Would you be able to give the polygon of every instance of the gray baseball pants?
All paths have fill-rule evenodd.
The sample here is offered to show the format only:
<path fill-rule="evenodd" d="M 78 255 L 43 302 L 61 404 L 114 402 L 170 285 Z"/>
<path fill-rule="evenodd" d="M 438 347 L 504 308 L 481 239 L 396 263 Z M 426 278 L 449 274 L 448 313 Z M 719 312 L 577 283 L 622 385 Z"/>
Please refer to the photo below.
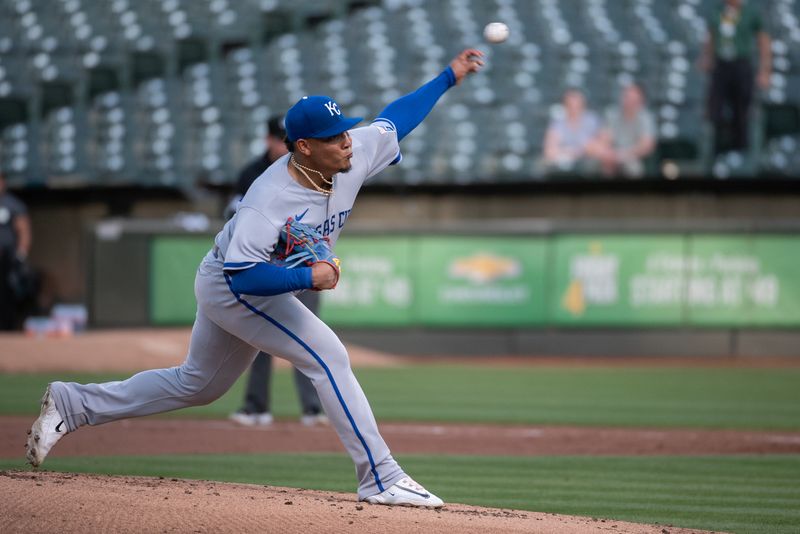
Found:
<path fill-rule="evenodd" d="M 127 380 L 100 384 L 86 384 L 55 382 L 51 385 L 52 396 L 70 432 L 84 425 L 97 425 L 126 418 L 148 415 L 211 402 L 224 394 L 250 365 L 259 350 L 287 359 L 310 379 L 318 393 L 324 409 L 355 465 L 360 499 L 379 493 L 405 477 L 404 473 L 392 456 L 380 433 L 368 402 L 351 369 L 346 349 L 332 330 L 289 293 L 268 297 L 234 295 L 222 271 L 222 263 L 209 254 L 198 269 L 194 287 L 198 308 L 186 361 L 178 367 L 140 372 Z"/>
<path fill-rule="evenodd" d="M 273 358 L 269 353 L 259 352 L 251 366 L 246 388 L 244 402 L 242 409 L 245 413 L 252 414 L 271 412 L 271 395 Z M 322 410 L 321 404 L 315 388 L 309 379 L 301 372 L 297 368 L 293 368 L 293 376 L 300 403 L 301 410 L 304 415 L 318 415 Z M 298 294 L 298 300 L 317 316 L 320 305 L 320 293 L 313 291 L 306 291 Z"/>

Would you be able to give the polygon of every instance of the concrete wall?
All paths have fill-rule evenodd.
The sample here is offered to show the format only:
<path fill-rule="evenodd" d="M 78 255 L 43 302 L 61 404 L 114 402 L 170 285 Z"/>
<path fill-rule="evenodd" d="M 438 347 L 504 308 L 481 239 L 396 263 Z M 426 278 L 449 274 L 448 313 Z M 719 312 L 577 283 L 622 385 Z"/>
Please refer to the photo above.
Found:
<path fill-rule="evenodd" d="M 541 329 L 519 330 L 463 329 L 364 329 L 338 328 L 337 332 L 344 341 L 382 351 L 400 354 L 435 356 L 461 355 L 474 356 L 509 355 L 601 357 L 685 357 L 689 358 L 720 357 L 800 357 L 800 331 L 792 330 L 668 329 Z"/>
<path fill-rule="evenodd" d="M 524 192 L 463 192 L 454 186 L 435 193 L 404 193 L 367 189 L 360 196 L 349 222 L 352 227 L 390 229 L 396 226 L 417 227 L 424 231 L 434 224 L 457 226 L 463 221 L 475 227 L 488 220 L 537 218 L 542 219 L 555 218 L 564 221 L 590 221 L 635 228 L 641 219 L 648 219 L 649 228 L 663 223 L 665 229 L 698 221 L 716 220 L 758 224 L 789 219 L 800 220 L 800 189 L 767 193 L 722 194 L 714 191 L 687 191 L 665 194 L 661 192 L 539 192 L 527 185 Z M 86 269 L 88 262 L 84 232 L 96 222 L 112 215 L 123 215 L 134 218 L 169 218 L 180 212 L 198 212 L 217 218 L 224 203 L 218 198 L 205 194 L 191 198 L 137 198 L 134 193 L 101 193 L 85 199 L 74 191 L 61 199 L 57 191 L 44 198 L 28 193 L 20 196 L 28 202 L 33 223 L 34 239 L 31 261 L 44 275 L 43 301 L 82 301 L 86 296 Z M 118 209 L 121 201 L 125 209 Z"/>
<path fill-rule="evenodd" d="M 367 221 L 371 220 L 426 221 L 521 218 L 588 219 L 662 219 L 666 221 L 693 219 L 770 219 L 800 218 L 800 187 L 797 194 L 769 194 L 723 195 L 712 193 L 685 193 L 670 195 L 651 193 L 629 194 L 611 193 L 589 194 L 516 194 L 512 193 L 479 195 L 461 194 L 455 189 L 448 195 L 421 194 L 413 195 L 385 194 L 360 196 L 350 220 Z"/>

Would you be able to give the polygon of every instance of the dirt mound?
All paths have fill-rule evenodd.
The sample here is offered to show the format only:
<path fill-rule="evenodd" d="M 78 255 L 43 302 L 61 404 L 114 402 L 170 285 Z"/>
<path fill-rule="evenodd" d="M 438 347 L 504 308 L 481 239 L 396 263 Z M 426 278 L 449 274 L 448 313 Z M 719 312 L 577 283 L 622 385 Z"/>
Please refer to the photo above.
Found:
<path fill-rule="evenodd" d="M 357 503 L 354 495 L 288 488 L 160 478 L 120 477 L 39 472 L 0 471 L 0 531 L 12 533 L 89 532 L 141 533 L 158 532 L 270 532 L 293 533 L 337 532 L 514 533 L 530 532 L 575 533 L 595 532 L 673 534 L 699 531 L 627 523 L 618 521 L 449 504 L 441 511 L 386 507 Z"/>

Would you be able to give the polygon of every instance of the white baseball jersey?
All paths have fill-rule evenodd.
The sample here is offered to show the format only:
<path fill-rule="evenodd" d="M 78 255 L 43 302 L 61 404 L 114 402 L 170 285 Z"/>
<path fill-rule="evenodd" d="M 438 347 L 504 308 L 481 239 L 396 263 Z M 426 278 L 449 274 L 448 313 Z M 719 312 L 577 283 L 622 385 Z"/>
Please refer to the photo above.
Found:
<path fill-rule="evenodd" d="M 217 251 L 228 271 L 248 268 L 257 263 L 270 261 L 281 230 L 289 217 L 316 228 L 323 236 L 329 237 L 332 247 L 336 242 L 350 214 L 357 194 L 365 181 L 387 167 L 398 156 L 399 148 L 396 133 L 391 125 L 380 120 L 369 126 L 351 130 L 353 154 L 350 171 L 334 175 L 333 194 L 329 195 L 305 187 L 297 183 L 288 172 L 289 154 L 279 159 L 264 172 L 252 185 L 238 206 L 236 213 L 216 237 L 215 242 Z"/>

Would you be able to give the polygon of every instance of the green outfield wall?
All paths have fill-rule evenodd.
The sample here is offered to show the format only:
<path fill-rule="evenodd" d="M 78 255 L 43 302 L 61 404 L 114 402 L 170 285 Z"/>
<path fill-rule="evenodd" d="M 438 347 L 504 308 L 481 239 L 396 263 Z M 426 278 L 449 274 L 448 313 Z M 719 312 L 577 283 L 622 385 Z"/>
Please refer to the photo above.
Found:
<path fill-rule="evenodd" d="M 337 252 L 342 260 L 342 276 L 337 290 L 325 293 L 321 315 L 329 324 L 338 326 L 494 328 L 587 327 L 696 327 L 701 328 L 800 327 L 800 236 L 789 234 L 760 234 L 626 233 L 590 234 L 581 233 L 538 236 L 490 236 L 348 235 L 337 243 Z M 197 264 L 213 243 L 210 235 L 153 235 L 150 244 L 149 312 L 152 325 L 191 324 L 195 313 L 193 282 Z"/>
<path fill-rule="evenodd" d="M 196 302 L 194 296 L 194 276 L 198 266 L 213 244 L 213 238 L 209 236 L 158 236 L 151 241 L 150 258 L 150 316 L 152 323 L 164 325 L 177 324 L 191 324 L 194 320 L 196 309 Z"/>

